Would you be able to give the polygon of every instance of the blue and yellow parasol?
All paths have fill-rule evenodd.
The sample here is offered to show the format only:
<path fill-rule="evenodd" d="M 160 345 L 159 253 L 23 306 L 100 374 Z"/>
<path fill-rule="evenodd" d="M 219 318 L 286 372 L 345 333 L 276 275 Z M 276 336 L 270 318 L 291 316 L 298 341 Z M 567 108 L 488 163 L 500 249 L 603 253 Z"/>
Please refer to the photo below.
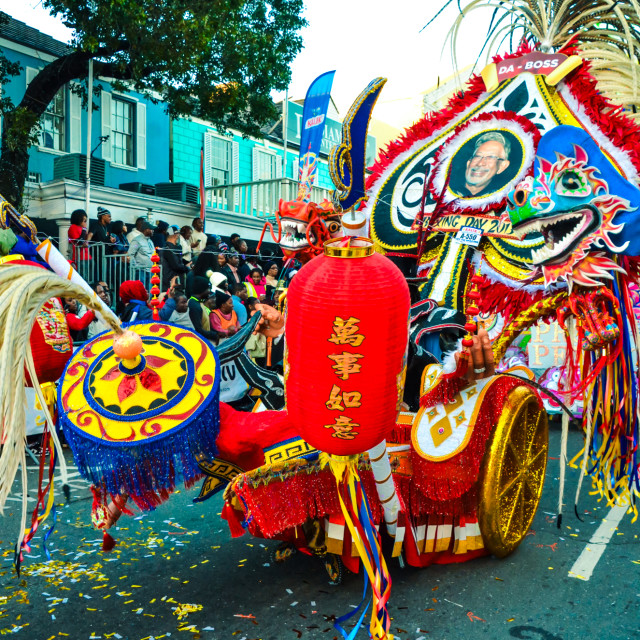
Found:
<path fill-rule="evenodd" d="M 165 500 L 180 479 L 188 486 L 202 475 L 195 458 L 201 454 L 211 458 L 216 452 L 215 442 L 219 432 L 219 363 L 217 355 L 206 342 L 193 332 L 177 326 L 158 322 L 132 324 L 124 334 L 117 336 L 111 331 L 101 334 L 78 350 L 68 363 L 58 394 L 58 410 L 61 424 L 79 470 L 86 479 L 113 496 L 127 494 L 141 509 L 150 509 Z"/>

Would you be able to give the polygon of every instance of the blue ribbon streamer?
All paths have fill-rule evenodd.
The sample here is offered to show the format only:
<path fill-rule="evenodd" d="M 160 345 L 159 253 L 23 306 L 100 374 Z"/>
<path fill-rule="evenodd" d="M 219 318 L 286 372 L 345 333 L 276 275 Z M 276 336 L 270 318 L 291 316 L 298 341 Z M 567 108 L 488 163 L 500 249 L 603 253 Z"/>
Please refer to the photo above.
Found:
<path fill-rule="evenodd" d="M 51 556 L 46 544 L 48 539 L 51 535 L 56 527 L 57 519 L 57 513 L 56 508 L 54 502 L 52 509 L 52 522 L 46 533 L 43 538 L 42 546 L 45 553 L 48 561 L 51 561 Z"/>
<path fill-rule="evenodd" d="M 340 632 L 345 640 L 353 640 L 356 636 L 363 622 L 365 616 L 373 598 L 369 598 L 369 600 L 362 612 L 356 624 L 349 634 L 346 632 L 342 625 L 344 623 L 356 615 L 366 602 L 369 583 L 368 577 L 366 571 L 363 571 L 364 579 L 364 584 L 362 600 L 354 610 L 336 619 L 334 623 L 334 628 Z"/>

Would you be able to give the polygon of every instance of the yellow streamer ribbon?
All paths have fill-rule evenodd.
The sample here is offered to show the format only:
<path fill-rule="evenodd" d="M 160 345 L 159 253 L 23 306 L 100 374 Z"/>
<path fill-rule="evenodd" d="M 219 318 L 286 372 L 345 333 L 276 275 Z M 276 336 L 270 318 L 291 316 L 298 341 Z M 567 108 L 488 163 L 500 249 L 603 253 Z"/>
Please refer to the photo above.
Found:
<path fill-rule="evenodd" d="M 377 614 L 377 597 L 374 595 L 380 593 L 381 585 L 381 575 L 376 573 L 362 540 L 350 516 L 339 489 L 340 483 L 344 480 L 347 486 L 350 498 L 357 514 L 356 481 L 360 480 L 357 468 L 358 455 L 346 456 L 333 456 L 321 451 L 319 458 L 321 468 L 329 466 L 336 480 L 341 510 L 352 539 L 373 588 L 374 600 L 370 624 L 370 633 L 373 639 L 382 639 L 393 640 L 395 636 L 386 632 Z M 386 573 L 387 569 L 381 549 L 378 549 L 382 572 Z"/>

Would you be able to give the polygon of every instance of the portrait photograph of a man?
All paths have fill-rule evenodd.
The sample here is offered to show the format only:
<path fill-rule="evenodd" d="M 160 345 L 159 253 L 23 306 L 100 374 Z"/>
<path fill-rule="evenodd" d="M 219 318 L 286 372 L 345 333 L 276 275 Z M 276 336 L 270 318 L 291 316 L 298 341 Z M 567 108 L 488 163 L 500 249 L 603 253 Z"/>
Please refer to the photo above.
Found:
<path fill-rule="evenodd" d="M 454 194 L 461 198 L 478 198 L 498 192 L 506 186 L 519 170 L 522 162 L 522 151 L 514 135 L 507 131 L 490 130 L 481 133 L 468 140 L 459 150 L 452 159 L 449 187 Z"/>

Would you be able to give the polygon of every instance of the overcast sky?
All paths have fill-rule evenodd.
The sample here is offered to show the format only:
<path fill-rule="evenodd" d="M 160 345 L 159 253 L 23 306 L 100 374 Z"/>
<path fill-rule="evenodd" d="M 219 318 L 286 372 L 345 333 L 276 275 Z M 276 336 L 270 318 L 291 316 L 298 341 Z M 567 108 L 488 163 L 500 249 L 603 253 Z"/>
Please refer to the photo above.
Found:
<path fill-rule="evenodd" d="M 423 27 L 442 5 L 441 0 L 307 0 L 304 14 L 310 25 L 303 30 L 304 47 L 292 66 L 291 98 L 303 98 L 310 83 L 318 74 L 336 69 L 332 95 L 340 113 L 344 115 L 352 102 L 369 81 L 378 76 L 387 77 L 388 81 L 379 99 L 374 116 L 396 126 L 408 125 L 407 119 L 419 117 L 417 96 L 451 74 L 453 70 L 448 47 L 442 52 L 446 33 L 457 14 L 457 2 L 447 8 L 433 25 L 421 32 Z M 0 0 L 0 10 L 62 41 L 67 41 L 71 32 L 57 19 L 43 9 L 40 0 Z M 489 13 L 476 12 L 469 18 L 459 38 L 458 60 L 461 67 L 474 63 L 483 43 L 489 21 Z"/>

